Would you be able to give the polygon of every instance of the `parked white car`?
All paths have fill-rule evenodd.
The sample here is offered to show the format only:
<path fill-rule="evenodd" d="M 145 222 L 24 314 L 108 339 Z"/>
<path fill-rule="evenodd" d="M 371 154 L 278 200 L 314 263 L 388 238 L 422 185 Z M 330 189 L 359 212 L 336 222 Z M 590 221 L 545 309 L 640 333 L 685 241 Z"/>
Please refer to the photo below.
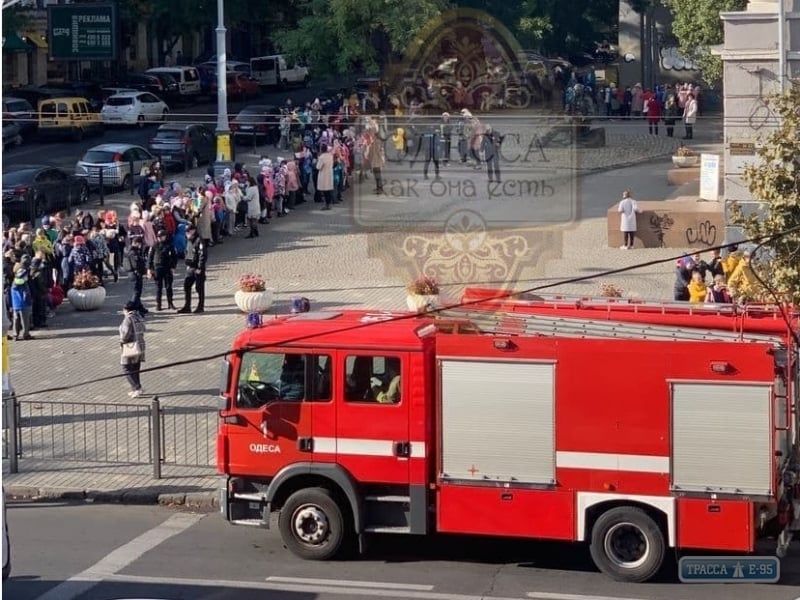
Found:
<path fill-rule="evenodd" d="M 98 187 L 102 178 L 103 188 L 129 188 L 131 184 L 137 184 L 142 168 L 150 165 L 158 159 L 144 148 L 137 145 L 118 143 L 116 144 L 103 144 L 89 148 L 76 164 L 75 173 L 77 177 L 84 178 L 90 188 Z"/>
<path fill-rule="evenodd" d="M 149 122 L 165 121 L 169 112 L 169 106 L 152 93 L 139 91 L 130 91 L 115 94 L 107 98 L 101 110 L 101 116 L 103 123 L 109 125 L 118 124 L 143 126 Z"/>

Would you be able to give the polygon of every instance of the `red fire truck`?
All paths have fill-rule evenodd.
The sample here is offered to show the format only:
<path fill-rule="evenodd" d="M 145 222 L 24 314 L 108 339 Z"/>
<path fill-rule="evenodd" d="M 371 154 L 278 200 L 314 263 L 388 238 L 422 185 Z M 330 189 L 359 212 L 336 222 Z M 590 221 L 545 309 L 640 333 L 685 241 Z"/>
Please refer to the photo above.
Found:
<path fill-rule="evenodd" d="M 775 536 L 781 556 L 800 525 L 800 459 L 798 449 L 798 353 L 790 332 L 798 316 L 783 317 L 778 309 L 692 308 L 685 304 L 623 303 L 600 299 L 498 299 L 494 290 L 468 290 L 469 305 L 447 309 L 433 316 L 351 310 L 312 312 L 278 317 L 239 334 L 225 363 L 217 456 L 219 470 L 228 477 L 220 505 L 229 522 L 268 528 L 273 511 L 285 546 L 305 559 L 329 559 L 374 533 L 422 534 L 449 533 L 588 542 L 597 567 L 615 580 L 646 582 L 660 570 L 670 550 L 753 553 L 758 536 Z"/>

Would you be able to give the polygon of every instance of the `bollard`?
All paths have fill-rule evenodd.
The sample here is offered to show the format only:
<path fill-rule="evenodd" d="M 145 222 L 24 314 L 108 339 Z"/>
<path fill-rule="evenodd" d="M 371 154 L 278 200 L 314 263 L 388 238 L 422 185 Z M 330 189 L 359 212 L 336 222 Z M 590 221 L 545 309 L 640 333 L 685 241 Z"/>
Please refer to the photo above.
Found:
<path fill-rule="evenodd" d="M 155 396 L 151 402 L 151 423 L 152 445 L 153 475 L 155 479 L 161 479 L 161 456 L 162 452 L 161 435 L 161 415 L 160 402 L 158 396 Z"/>
<path fill-rule="evenodd" d="M 254 129 L 253 136 L 253 147 L 254 153 L 257 149 L 257 134 L 255 130 Z"/>
<path fill-rule="evenodd" d="M 104 207 L 104 179 L 103 175 L 104 171 L 103 167 L 98 167 L 98 174 L 99 196 L 99 205 Z"/>
<path fill-rule="evenodd" d="M 19 450 L 18 446 L 19 424 L 19 415 L 16 397 L 13 393 L 3 396 L 3 409 L 5 413 L 4 419 L 7 430 L 6 434 L 8 444 L 7 448 L 8 452 L 9 472 L 14 474 L 19 472 L 18 468 Z"/>
<path fill-rule="evenodd" d="M 135 182 L 134 161 L 132 157 L 129 162 L 130 174 L 130 194 L 131 196 L 135 195 L 136 184 Z"/>

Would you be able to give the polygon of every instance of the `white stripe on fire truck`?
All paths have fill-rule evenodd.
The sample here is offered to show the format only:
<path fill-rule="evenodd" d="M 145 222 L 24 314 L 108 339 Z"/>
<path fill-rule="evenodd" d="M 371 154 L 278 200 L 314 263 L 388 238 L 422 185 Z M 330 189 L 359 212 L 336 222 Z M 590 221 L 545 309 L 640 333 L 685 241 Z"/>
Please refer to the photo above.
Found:
<path fill-rule="evenodd" d="M 670 473 L 670 459 L 666 456 L 657 456 L 609 453 L 573 452 L 560 451 L 556 455 L 556 465 L 560 468 L 621 471 L 653 473 Z"/>
<path fill-rule="evenodd" d="M 395 456 L 394 440 L 379 440 L 371 439 L 314 437 L 313 442 L 314 452 L 325 454 L 332 454 L 385 457 Z M 411 458 L 424 458 L 426 454 L 426 447 L 424 442 L 414 440 L 411 444 Z"/>

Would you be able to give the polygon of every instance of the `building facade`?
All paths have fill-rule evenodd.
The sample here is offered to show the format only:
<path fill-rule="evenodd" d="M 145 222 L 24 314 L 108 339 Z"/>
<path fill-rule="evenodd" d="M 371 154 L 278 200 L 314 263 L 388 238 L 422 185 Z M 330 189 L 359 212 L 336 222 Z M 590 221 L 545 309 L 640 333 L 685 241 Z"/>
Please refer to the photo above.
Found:
<path fill-rule="evenodd" d="M 637 13 L 626 0 L 619 0 L 619 84 L 624 87 L 640 83 L 644 86 L 652 88 L 656 84 L 684 82 L 700 83 L 701 76 L 692 61 L 681 55 L 671 29 L 672 17 L 670 11 L 659 2 L 655 7 L 643 14 Z"/>
<path fill-rule="evenodd" d="M 771 95 L 780 92 L 778 0 L 750 1 L 746 11 L 721 14 L 725 36 L 721 52 L 724 68 L 724 188 L 726 211 L 732 202 L 739 202 L 746 210 L 759 208 L 742 177 L 744 166 L 755 162 L 759 141 L 777 125 L 777 120 L 765 101 Z M 787 79 L 796 79 L 800 73 L 800 11 L 800 0 L 785 0 L 785 42 Z M 738 228 L 726 226 L 726 239 L 731 242 L 742 238 Z"/>

